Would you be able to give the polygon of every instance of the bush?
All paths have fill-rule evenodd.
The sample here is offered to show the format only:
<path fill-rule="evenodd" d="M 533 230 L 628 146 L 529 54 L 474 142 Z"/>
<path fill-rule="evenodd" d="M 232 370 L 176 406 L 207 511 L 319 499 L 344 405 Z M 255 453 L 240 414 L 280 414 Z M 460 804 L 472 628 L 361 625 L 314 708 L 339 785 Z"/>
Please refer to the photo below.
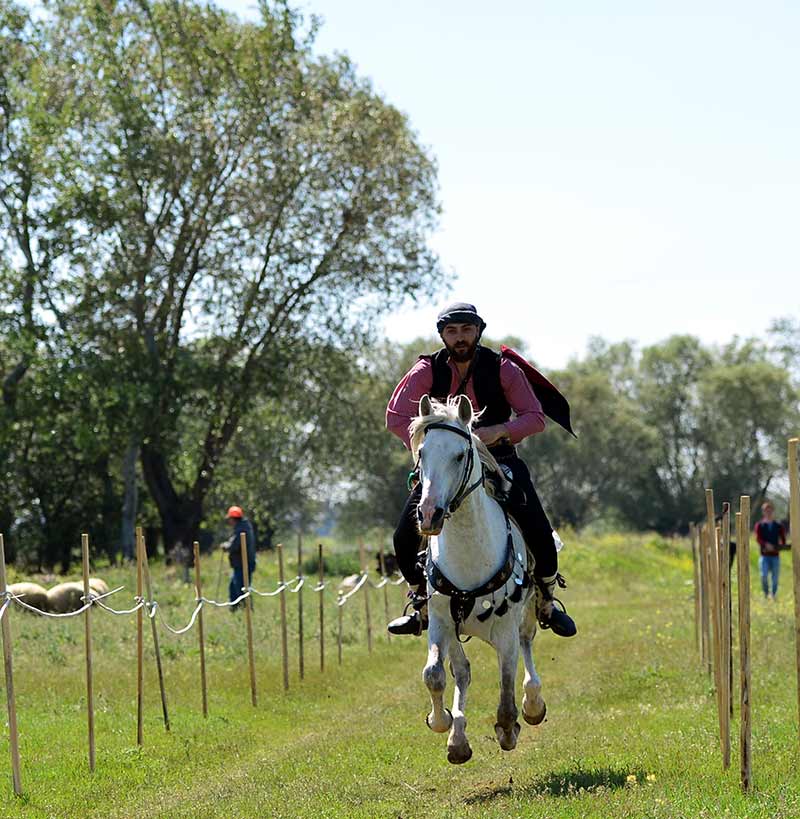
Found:
<path fill-rule="evenodd" d="M 359 554 L 351 553 L 324 554 L 323 559 L 323 566 L 326 577 L 328 575 L 344 576 L 360 572 L 360 567 Z M 318 557 L 315 556 L 304 561 L 303 566 L 303 573 L 306 575 L 317 575 L 319 572 L 319 564 Z"/>

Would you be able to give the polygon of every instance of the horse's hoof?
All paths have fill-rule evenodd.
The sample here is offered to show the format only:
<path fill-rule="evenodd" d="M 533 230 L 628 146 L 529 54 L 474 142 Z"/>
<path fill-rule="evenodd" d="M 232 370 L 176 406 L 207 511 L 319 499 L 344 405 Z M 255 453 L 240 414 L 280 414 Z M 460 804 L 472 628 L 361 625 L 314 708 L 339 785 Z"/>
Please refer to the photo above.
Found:
<path fill-rule="evenodd" d="M 448 731 L 452 725 L 453 717 L 450 709 L 446 708 L 444 710 L 446 718 L 444 725 L 435 727 L 432 725 L 430 720 L 431 714 L 426 715 L 426 725 L 433 731 L 437 733 L 444 733 Z"/>
<path fill-rule="evenodd" d="M 473 752 L 470 746 L 467 743 L 466 747 L 456 748 L 458 747 L 448 747 L 447 760 L 452 764 L 463 764 L 467 762 L 472 758 Z"/>
<path fill-rule="evenodd" d="M 499 723 L 495 725 L 496 736 L 501 749 L 508 751 L 514 750 L 516 746 L 518 737 L 521 729 L 519 723 L 515 722 L 510 731 L 508 731 L 502 726 Z"/>
<path fill-rule="evenodd" d="M 545 704 L 540 714 L 534 716 L 530 716 L 523 711 L 523 717 L 526 723 L 530 725 L 539 725 L 544 721 L 547 711 L 546 705 Z"/>

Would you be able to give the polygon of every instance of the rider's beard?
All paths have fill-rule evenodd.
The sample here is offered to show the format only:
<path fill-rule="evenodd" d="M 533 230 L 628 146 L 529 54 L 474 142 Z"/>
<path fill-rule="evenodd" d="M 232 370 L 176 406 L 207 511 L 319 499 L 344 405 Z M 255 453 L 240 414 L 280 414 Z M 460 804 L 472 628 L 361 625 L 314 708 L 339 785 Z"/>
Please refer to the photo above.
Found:
<path fill-rule="evenodd" d="M 445 342 L 445 346 L 449 353 L 451 359 L 457 363 L 463 363 L 471 361 L 478 345 L 478 338 L 471 344 L 464 342 L 460 342 L 455 345 L 450 345 Z"/>

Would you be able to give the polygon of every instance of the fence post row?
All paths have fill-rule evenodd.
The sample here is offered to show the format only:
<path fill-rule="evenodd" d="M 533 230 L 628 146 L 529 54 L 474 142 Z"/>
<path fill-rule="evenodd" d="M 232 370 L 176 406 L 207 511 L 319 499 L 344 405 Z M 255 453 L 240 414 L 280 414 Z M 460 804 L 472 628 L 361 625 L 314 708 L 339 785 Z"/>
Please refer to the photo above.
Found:
<path fill-rule="evenodd" d="M 158 602 L 154 598 L 143 530 L 137 525 L 135 532 L 136 558 L 136 607 L 126 611 L 117 611 L 99 602 L 101 606 L 112 614 L 127 615 L 136 612 L 137 648 L 137 745 L 143 746 L 144 698 L 144 618 L 146 610 L 151 623 L 165 728 L 169 732 L 170 726 L 156 620 Z M 6 693 L 14 795 L 22 796 L 17 716 L 13 678 L 12 646 L 9 615 L 12 599 L 8 594 L 3 534 L 0 534 L 0 625 L 2 632 Z M 81 535 L 83 587 L 83 605 L 74 614 L 84 616 L 87 704 L 88 750 L 89 770 L 95 772 L 96 758 L 93 682 L 93 652 L 91 622 L 91 612 L 98 597 L 92 590 L 89 580 L 90 567 L 88 534 Z M 204 718 L 208 716 L 208 702 L 203 607 L 206 602 L 221 606 L 230 604 L 204 600 L 202 589 L 199 542 L 193 542 L 196 607 L 188 626 L 178 631 L 164 623 L 165 628 L 177 634 L 185 633 L 198 620 L 202 706 Z M 243 533 L 240 538 L 244 582 L 243 599 L 245 604 L 252 703 L 257 704 L 256 683 L 250 598 L 251 594 L 246 537 Z M 283 546 L 277 545 L 279 584 L 284 690 L 288 690 L 288 647 Z M 325 668 L 324 611 L 324 592 L 325 582 L 323 546 L 318 544 L 319 582 L 315 590 L 319 593 L 320 672 Z M 372 636 L 366 551 L 363 543 L 359 545 L 362 576 L 359 583 L 364 589 L 368 649 L 372 652 Z M 304 673 L 302 584 L 302 540 L 298 538 L 298 602 L 301 680 Z M 339 589 L 337 602 L 338 616 L 338 661 L 341 666 L 343 656 L 343 607 L 353 592 L 346 595 Z M 384 589 L 384 602 L 388 618 L 387 582 L 384 553 L 380 548 L 381 585 Z"/>

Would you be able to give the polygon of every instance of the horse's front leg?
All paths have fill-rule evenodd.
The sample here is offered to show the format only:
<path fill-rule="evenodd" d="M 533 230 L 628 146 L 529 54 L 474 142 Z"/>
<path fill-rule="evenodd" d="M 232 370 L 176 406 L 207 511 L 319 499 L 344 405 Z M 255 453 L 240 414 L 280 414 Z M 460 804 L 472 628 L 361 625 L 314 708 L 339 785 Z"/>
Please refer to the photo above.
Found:
<path fill-rule="evenodd" d="M 427 662 L 423 672 L 423 679 L 429 691 L 432 705 L 432 710 L 425 720 L 433 732 L 443 733 L 449 730 L 453 721 L 453 717 L 450 711 L 443 706 L 443 699 L 446 682 L 446 674 L 444 664 L 444 659 L 447 655 L 452 632 L 434 611 L 430 611 L 429 632 L 428 642 L 429 648 Z"/>
<path fill-rule="evenodd" d="M 497 739 L 502 749 L 509 751 L 515 748 L 520 730 L 520 726 L 517 720 L 518 712 L 515 700 L 515 680 L 519 654 L 519 639 L 518 632 L 514 636 L 509 629 L 494 645 L 497 651 L 500 674 L 500 697 L 497 712 L 497 721 L 495 728 Z"/>
<path fill-rule="evenodd" d="M 525 675 L 523 684 L 524 694 L 522 705 L 523 718 L 531 725 L 538 725 L 543 721 L 546 715 L 546 706 L 541 694 L 541 681 L 535 667 L 532 651 L 532 644 L 536 631 L 536 619 L 534 602 L 530 601 L 527 605 L 520 629 L 520 644 L 525 670 Z"/>
<path fill-rule="evenodd" d="M 466 721 L 465 712 L 467 690 L 471 679 L 470 666 L 460 641 L 451 639 L 449 654 L 454 680 L 454 695 L 452 711 L 452 726 L 448 741 L 448 761 L 455 764 L 466 763 L 472 757 L 472 751 L 466 735 Z"/>

